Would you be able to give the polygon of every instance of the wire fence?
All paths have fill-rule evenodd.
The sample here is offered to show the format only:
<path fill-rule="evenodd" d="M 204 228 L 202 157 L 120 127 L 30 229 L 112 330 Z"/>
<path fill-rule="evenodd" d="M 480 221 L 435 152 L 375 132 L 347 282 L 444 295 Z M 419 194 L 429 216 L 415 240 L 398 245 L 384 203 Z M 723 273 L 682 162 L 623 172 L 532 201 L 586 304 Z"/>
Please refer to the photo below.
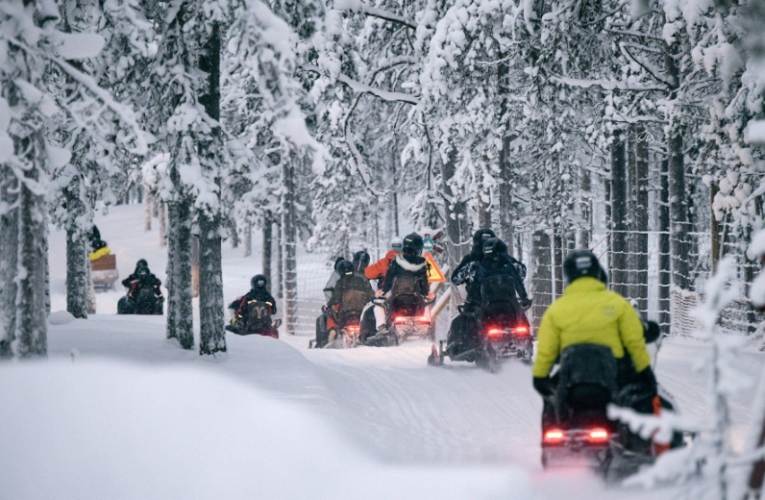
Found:
<path fill-rule="evenodd" d="M 765 320 L 765 316 L 754 309 L 746 299 L 749 287 L 760 266 L 746 257 L 744 240 L 729 237 L 715 238 L 711 233 L 689 232 L 682 234 L 682 245 L 677 244 L 677 233 L 657 231 L 624 231 L 620 252 L 614 251 L 615 231 L 601 231 L 589 234 L 590 247 L 598 256 L 609 276 L 609 288 L 619 293 L 630 301 L 643 317 L 659 322 L 663 330 L 675 335 L 690 336 L 699 329 L 693 310 L 703 304 L 705 286 L 719 259 L 729 256 L 734 258 L 738 269 L 737 285 L 740 298 L 725 309 L 720 320 L 721 327 L 727 331 L 753 334 Z M 529 312 L 530 322 L 537 328 L 546 309 L 565 289 L 565 278 L 562 271 L 563 260 L 569 251 L 580 247 L 582 236 L 575 231 L 527 230 L 516 232 L 516 255 L 530 268 L 525 284 L 535 303 Z M 679 248 L 684 253 L 676 253 Z"/>

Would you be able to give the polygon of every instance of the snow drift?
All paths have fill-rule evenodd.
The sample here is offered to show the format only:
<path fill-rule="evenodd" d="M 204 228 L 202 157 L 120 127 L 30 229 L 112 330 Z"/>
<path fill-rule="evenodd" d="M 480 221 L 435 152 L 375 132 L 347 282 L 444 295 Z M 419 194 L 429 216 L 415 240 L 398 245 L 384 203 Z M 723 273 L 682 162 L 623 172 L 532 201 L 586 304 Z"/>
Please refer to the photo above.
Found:
<path fill-rule="evenodd" d="M 182 499 L 225 498 L 301 499 L 306 498 L 345 499 L 437 498 L 441 499 L 494 498 L 531 498 L 526 474 L 512 469 L 461 469 L 459 475 L 448 469 L 391 467 L 376 463 L 352 446 L 324 419 L 300 407 L 289 405 L 227 377 L 187 368 L 148 369 L 144 366 L 101 361 L 88 363 L 55 361 L 2 367 L 0 371 L 0 393 L 4 402 L 0 409 L 0 468 L 4 471 L 3 498 L 24 499 Z"/>

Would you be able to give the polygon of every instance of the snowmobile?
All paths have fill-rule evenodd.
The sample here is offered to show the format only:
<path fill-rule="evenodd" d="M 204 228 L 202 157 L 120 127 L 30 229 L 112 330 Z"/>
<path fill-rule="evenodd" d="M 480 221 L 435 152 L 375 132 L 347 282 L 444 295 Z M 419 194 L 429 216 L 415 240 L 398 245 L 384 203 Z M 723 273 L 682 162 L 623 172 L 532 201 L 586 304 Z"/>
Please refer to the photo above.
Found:
<path fill-rule="evenodd" d="M 474 362 L 479 366 L 495 373 L 499 370 L 501 361 L 505 359 L 516 358 L 527 364 L 531 362 L 533 351 L 533 341 L 528 320 L 519 310 L 510 311 L 506 314 L 494 314 L 488 315 L 484 309 L 478 315 L 478 332 L 476 345 L 455 353 L 454 345 L 448 345 L 446 340 L 440 340 L 438 348 L 434 342 L 428 360 L 428 364 L 434 366 L 441 366 L 446 356 L 452 361 L 461 361 Z M 463 306 L 459 306 L 460 313 L 469 315 L 473 314 L 464 310 Z"/>
<path fill-rule="evenodd" d="M 542 445 L 542 467 L 582 465 L 591 468 L 607 479 L 619 479 L 636 472 L 643 465 L 653 463 L 656 457 L 668 449 L 683 446 L 688 437 L 676 432 L 669 446 L 657 445 L 632 433 L 626 424 L 608 419 L 606 411 L 608 404 L 634 408 L 641 402 L 646 402 L 657 411 L 661 409 L 675 409 L 670 395 L 660 386 L 658 400 L 652 400 L 639 384 L 629 384 L 618 391 L 616 386 L 617 374 L 617 361 L 609 347 L 592 344 L 578 344 L 566 348 L 561 355 L 558 373 L 553 377 L 557 382 L 557 389 L 552 397 L 546 399 L 545 404 L 554 409 L 555 418 L 543 424 Z M 646 329 L 646 342 L 657 341 L 658 327 L 655 323 Z"/>
<path fill-rule="evenodd" d="M 226 330 L 239 335 L 260 335 L 278 339 L 278 328 L 281 324 L 281 319 L 272 320 L 271 315 L 271 308 L 269 304 L 263 301 L 253 300 L 247 304 L 247 314 L 243 321 L 233 322 L 226 326 Z"/>
<path fill-rule="evenodd" d="M 323 348 L 336 349 L 340 348 L 347 349 L 356 347 L 359 342 L 361 311 L 350 310 L 339 314 L 334 312 L 333 317 L 337 325 L 329 334 L 328 342 Z"/>
<path fill-rule="evenodd" d="M 131 299 L 127 296 L 121 298 L 118 303 L 118 314 L 156 315 L 163 315 L 163 298 L 158 296 L 154 292 L 153 287 L 139 283 Z"/>
<path fill-rule="evenodd" d="M 410 338 L 422 338 L 427 337 L 434 341 L 435 335 L 435 325 L 431 319 L 429 307 L 435 299 L 428 299 L 410 290 L 414 290 L 415 285 L 414 278 L 407 276 L 400 276 L 396 281 L 388 297 L 379 297 L 373 300 L 376 306 L 384 307 L 386 315 L 387 334 L 378 334 L 371 338 L 371 344 L 376 346 L 389 345 L 387 346 L 398 345 Z M 384 337 L 384 343 L 379 342 L 380 337 Z M 400 282 L 411 281 L 411 284 Z"/>

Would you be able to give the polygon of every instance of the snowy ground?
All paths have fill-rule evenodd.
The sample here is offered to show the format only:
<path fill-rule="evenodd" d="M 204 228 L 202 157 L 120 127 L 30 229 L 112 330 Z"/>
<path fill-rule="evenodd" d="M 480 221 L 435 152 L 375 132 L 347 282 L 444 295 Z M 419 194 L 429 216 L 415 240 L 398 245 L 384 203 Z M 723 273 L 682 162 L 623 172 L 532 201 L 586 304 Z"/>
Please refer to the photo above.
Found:
<path fill-rule="evenodd" d="M 0 469 L 5 477 L 0 499 L 77 498 L 171 498 L 484 499 L 672 498 L 676 490 L 644 491 L 605 486 L 583 471 L 542 472 L 539 462 L 539 397 L 532 391 L 529 367 L 509 362 L 498 375 L 491 375 L 466 364 L 437 369 L 425 365 L 429 344 L 415 341 L 392 349 L 361 348 L 350 351 L 307 350 L 308 337 L 276 339 L 227 336 L 229 353 L 216 359 L 204 359 L 164 339 L 163 317 L 115 317 L 117 293 L 98 294 L 100 315 L 49 328 L 49 361 L 0 367 Z M 707 399 L 704 367 L 708 349 L 703 344 L 681 340 L 665 343 L 659 358 L 658 378 L 676 397 L 683 412 L 704 421 L 712 414 Z M 127 276 L 137 258 L 145 257 L 161 279 L 166 259 L 155 232 L 144 234 L 141 206 L 117 207 L 97 224 L 119 259 L 121 276 Z M 249 277 L 259 270 L 259 245 L 254 245 L 255 258 L 243 259 L 240 250 L 224 250 L 224 282 L 227 301 L 245 291 Z M 57 231 L 52 236 L 51 255 L 53 310 L 64 308 L 64 237 Z M 733 405 L 734 437 L 740 445 L 750 413 L 751 394 L 744 395 Z M 756 378 L 764 362 L 761 354 L 744 354 L 740 368 Z"/>

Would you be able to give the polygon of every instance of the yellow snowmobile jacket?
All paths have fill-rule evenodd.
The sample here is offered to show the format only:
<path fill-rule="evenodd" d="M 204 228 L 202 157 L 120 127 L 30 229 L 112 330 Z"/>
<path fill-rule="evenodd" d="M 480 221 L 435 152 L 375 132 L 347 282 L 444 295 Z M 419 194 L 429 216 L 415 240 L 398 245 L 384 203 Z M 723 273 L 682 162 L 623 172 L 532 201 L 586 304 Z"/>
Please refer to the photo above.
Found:
<path fill-rule="evenodd" d="M 533 368 L 533 377 L 547 377 L 558 356 L 567 346 L 586 343 L 603 345 L 611 348 L 616 358 L 623 358 L 625 347 L 632 358 L 636 371 L 640 372 L 651 364 L 643 333 L 643 326 L 637 313 L 627 301 L 617 293 L 607 290 L 605 284 L 592 277 L 582 277 L 571 283 L 560 297 L 545 312 L 538 333 L 537 355 Z"/>

